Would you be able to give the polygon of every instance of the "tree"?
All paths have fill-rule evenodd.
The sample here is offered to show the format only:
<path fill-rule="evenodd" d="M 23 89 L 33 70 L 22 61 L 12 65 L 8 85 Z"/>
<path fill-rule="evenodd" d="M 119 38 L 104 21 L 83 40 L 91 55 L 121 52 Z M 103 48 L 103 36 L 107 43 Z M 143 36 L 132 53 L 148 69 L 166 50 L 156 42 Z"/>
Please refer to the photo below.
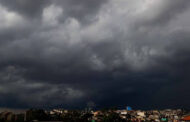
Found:
<path fill-rule="evenodd" d="M 101 122 L 102 121 L 103 122 L 124 122 L 124 120 L 119 116 L 120 115 L 115 112 L 111 110 L 111 111 L 104 112 L 102 118 Z"/>
<path fill-rule="evenodd" d="M 31 109 L 27 111 L 26 114 L 26 121 L 30 121 L 34 120 L 45 121 L 49 120 L 49 118 L 47 114 L 46 114 L 44 110 L 40 109 Z"/>

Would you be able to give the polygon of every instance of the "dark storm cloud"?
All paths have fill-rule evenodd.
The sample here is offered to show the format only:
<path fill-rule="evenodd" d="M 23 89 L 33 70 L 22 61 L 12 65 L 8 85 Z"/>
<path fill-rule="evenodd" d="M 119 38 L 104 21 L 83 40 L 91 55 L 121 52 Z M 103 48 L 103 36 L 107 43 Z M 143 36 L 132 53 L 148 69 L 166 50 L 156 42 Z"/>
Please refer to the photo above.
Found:
<path fill-rule="evenodd" d="M 155 107 L 159 108 L 168 106 L 175 107 L 181 107 L 188 106 L 188 102 L 179 100 L 176 96 L 180 96 L 188 101 L 190 100 L 188 87 L 190 78 L 188 74 L 190 67 L 189 31 L 189 2 L 184 0 L 157 0 L 153 1 L 149 0 L 140 1 L 120 0 L 116 1 L 112 0 L 103 0 L 99 1 L 95 0 L 64 0 L 60 1 L 56 0 L 48 1 L 50 0 L 30 0 L 26 1 L 22 0 L 0 0 L 0 23 L 0 58 L 0 103 L 1 107 L 12 108 L 45 107 L 65 107 L 69 108 L 74 107 L 84 107 L 87 102 L 92 101 L 96 103 L 97 107 L 118 106 L 131 105 L 135 107 L 148 108 Z M 166 94 L 168 98 L 164 98 Z"/>
<path fill-rule="evenodd" d="M 154 5 L 150 6 L 150 7 L 155 10 L 153 11 L 149 11 L 149 9 L 145 10 L 145 13 L 143 14 L 147 14 L 148 12 L 148 15 L 145 15 L 144 21 L 140 20 L 141 25 L 143 23 L 147 25 L 151 25 L 153 26 L 157 25 L 160 26 L 168 24 L 169 21 L 176 18 L 176 16 L 186 10 L 189 6 L 190 2 L 189 1 L 181 0 L 183 1 L 175 0 L 171 2 L 171 0 L 164 0 L 166 1 L 160 0 L 162 1 L 156 1 Z"/>
<path fill-rule="evenodd" d="M 47 6 L 45 5 L 49 4 L 49 0 L 26 0 L 28 1 L 22 0 L 2 0 L 0 1 L 2 5 L 8 8 L 9 10 L 18 12 L 25 15 L 29 17 L 32 16 L 40 15 L 44 6 Z"/>
<path fill-rule="evenodd" d="M 38 17 L 42 15 L 43 11 L 44 8 L 52 4 L 55 4 L 59 6 L 64 9 L 65 13 L 64 13 L 65 15 L 60 16 L 60 21 L 64 21 L 65 18 L 70 17 L 74 17 L 82 21 L 84 21 L 88 20 L 92 21 L 93 15 L 98 11 L 102 4 L 106 2 L 108 0 L 103 0 L 99 1 L 95 0 L 79 0 L 81 1 L 73 0 L 62 0 L 64 1 L 56 0 L 26 0 L 28 1 L 22 0 L 14 0 L 16 1 L 8 0 L 0 0 L 1 4 L 7 8 L 8 10 L 18 12 L 18 13 L 30 18 L 37 19 L 38 19 Z"/>

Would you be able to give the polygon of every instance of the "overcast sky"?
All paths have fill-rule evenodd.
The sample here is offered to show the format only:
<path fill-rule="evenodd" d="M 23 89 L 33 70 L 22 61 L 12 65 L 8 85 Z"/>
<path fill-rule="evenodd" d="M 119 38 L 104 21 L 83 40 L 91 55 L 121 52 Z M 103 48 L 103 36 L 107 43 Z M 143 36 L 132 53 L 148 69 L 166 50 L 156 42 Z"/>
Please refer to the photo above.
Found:
<path fill-rule="evenodd" d="M 0 0 L 0 108 L 29 108 L 33 107 L 52 108 L 56 107 L 73 108 L 84 108 L 88 102 L 94 102 L 97 108 L 116 106 L 123 107 L 129 105 L 136 109 L 173 108 L 190 107 L 190 21 L 190 0 Z"/>

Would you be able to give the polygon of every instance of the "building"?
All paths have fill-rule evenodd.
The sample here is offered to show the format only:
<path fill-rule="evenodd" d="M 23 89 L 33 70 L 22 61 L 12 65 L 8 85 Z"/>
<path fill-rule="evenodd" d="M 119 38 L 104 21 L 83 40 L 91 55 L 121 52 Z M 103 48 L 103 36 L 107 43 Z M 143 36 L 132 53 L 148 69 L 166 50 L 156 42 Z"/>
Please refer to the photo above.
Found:
<path fill-rule="evenodd" d="M 182 117 L 182 119 L 180 120 L 185 121 L 189 121 L 190 122 L 190 115 L 189 115 Z"/>

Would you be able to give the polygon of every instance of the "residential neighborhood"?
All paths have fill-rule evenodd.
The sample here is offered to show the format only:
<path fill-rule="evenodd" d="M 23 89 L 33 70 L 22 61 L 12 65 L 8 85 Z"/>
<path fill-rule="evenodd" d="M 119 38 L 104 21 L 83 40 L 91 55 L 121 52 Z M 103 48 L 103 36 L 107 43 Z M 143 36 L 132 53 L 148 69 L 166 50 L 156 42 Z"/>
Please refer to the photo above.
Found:
<path fill-rule="evenodd" d="M 0 122 L 186 122 L 190 121 L 190 115 L 188 110 L 180 109 L 174 109 L 154 110 L 135 110 L 127 108 L 128 109 L 112 109 L 92 110 L 76 110 L 56 109 L 49 110 L 35 109 L 29 109 L 22 113 L 18 113 L 16 114 L 12 112 L 1 112 L 0 115 Z"/>

